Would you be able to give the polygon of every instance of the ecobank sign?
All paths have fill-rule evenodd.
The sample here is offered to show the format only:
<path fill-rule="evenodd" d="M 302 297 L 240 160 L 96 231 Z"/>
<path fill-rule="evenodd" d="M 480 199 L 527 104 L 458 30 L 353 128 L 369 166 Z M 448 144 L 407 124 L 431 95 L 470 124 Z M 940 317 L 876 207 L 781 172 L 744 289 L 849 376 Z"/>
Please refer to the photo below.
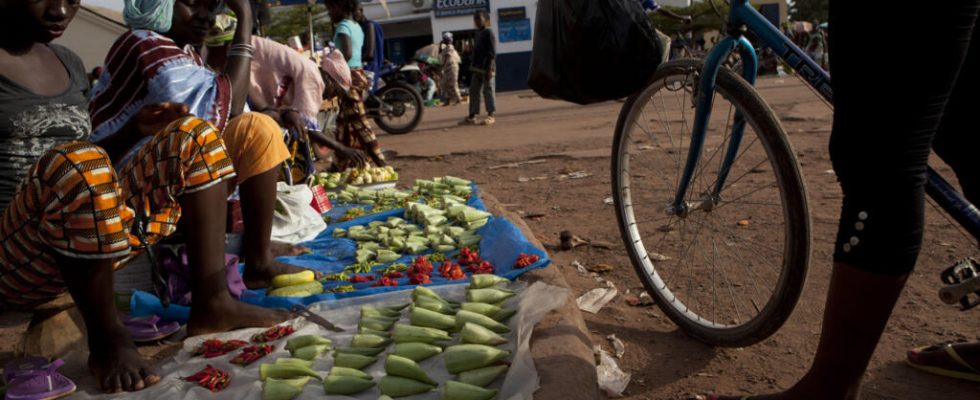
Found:
<path fill-rule="evenodd" d="M 489 0 L 435 0 L 434 7 L 435 17 L 444 17 L 464 15 L 470 15 L 479 10 L 484 10 L 489 12 Z"/>

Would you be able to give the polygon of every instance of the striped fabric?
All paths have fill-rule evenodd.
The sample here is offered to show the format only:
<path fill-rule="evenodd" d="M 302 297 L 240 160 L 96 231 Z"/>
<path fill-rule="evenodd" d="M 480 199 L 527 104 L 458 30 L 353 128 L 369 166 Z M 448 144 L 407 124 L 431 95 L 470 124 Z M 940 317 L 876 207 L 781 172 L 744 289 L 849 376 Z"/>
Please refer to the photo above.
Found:
<path fill-rule="evenodd" d="M 96 259 L 119 259 L 131 253 L 131 246 L 139 242 L 128 233 L 135 214 L 129 203 L 150 221 L 147 238 L 151 243 L 174 232 L 181 213 L 178 198 L 183 194 L 205 189 L 236 175 L 217 131 L 210 123 L 189 116 L 173 123 L 143 146 L 132 162 L 117 176 L 107 155 L 101 148 L 86 142 L 73 142 L 56 147 L 41 157 L 21 185 L 16 196 L 4 213 L 0 227 L 0 305 L 31 306 L 48 301 L 67 291 L 54 257 L 59 254 L 73 258 Z"/>
<path fill-rule="evenodd" d="M 229 117 L 231 88 L 230 80 L 226 75 L 218 74 L 207 68 L 199 54 L 191 46 L 181 49 L 169 38 L 149 30 L 133 30 L 125 33 L 111 47 L 106 58 L 104 73 L 93 90 L 89 108 L 93 129 L 91 141 L 99 142 L 118 133 L 134 114 L 146 104 L 165 102 L 177 102 L 187 104 L 190 113 L 210 122 L 222 132 Z M 114 160 L 120 165 L 125 164 L 148 139 L 144 139 L 126 154 L 123 160 Z"/>
<path fill-rule="evenodd" d="M 368 94 L 370 83 L 363 69 L 351 69 L 351 87 L 346 95 L 340 97 L 339 113 L 337 119 L 337 140 L 348 147 L 359 149 L 369 155 L 373 154 L 379 159 L 384 160 L 380 145 L 369 123 L 364 105 L 364 101 Z M 343 164 L 337 167 L 344 169 L 355 167 L 350 160 L 345 160 Z"/>

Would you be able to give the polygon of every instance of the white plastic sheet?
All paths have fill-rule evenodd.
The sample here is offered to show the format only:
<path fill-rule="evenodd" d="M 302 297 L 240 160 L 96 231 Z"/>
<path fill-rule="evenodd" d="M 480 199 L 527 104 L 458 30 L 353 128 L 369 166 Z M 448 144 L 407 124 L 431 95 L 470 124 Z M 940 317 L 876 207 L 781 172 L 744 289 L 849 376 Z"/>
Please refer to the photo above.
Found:
<path fill-rule="evenodd" d="M 225 399 L 261 399 L 262 384 L 258 376 L 259 365 L 290 356 L 283 348 L 286 339 L 275 342 L 276 351 L 245 368 L 228 363 L 238 352 L 210 359 L 190 356 L 190 352 L 205 339 L 213 338 L 246 340 L 264 329 L 245 329 L 222 334 L 190 338 L 185 341 L 182 351 L 159 368 L 163 377 L 160 383 L 143 391 L 124 395 L 98 395 L 91 387 L 86 393 L 80 390 L 75 397 L 82 399 L 124 398 L 129 399 L 193 399 L 202 398 Z M 538 282 L 528 287 L 522 284 L 512 283 L 509 288 L 519 291 L 519 295 L 506 301 L 505 307 L 516 307 L 519 311 L 507 324 L 513 331 L 505 336 L 511 341 L 500 348 L 512 351 L 511 365 L 504 379 L 499 379 L 488 387 L 500 390 L 497 400 L 516 400 L 531 399 L 539 386 L 539 380 L 530 351 L 530 339 L 534 326 L 550 311 L 562 306 L 568 296 L 568 290 Z M 304 320 L 287 321 L 298 329 L 293 335 L 317 334 L 330 337 L 336 347 L 348 347 L 352 336 L 356 333 L 360 307 L 364 305 L 393 305 L 409 302 L 411 292 L 407 290 L 312 304 L 310 309 L 346 331 L 338 333 L 328 331 Z M 216 394 L 180 378 L 192 375 L 209 364 L 233 374 L 228 388 Z M 446 371 L 442 356 L 436 356 L 418 363 L 429 376 L 441 384 L 453 377 Z M 464 302 L 466 284 L 430 287 L 448 300 Z M 319 381 L 311 380 L 297 399 L 318 399 L 326 396 Z M 384 374 L 384 356 L 394 350 L 392 343 L 387 351 L 379 355 L 379 361 L 364 369 L 378 381 Z M 333 366 L 333 352 L 316 360 L 312 368 L 325 376 Z M 343 399 L 376 400 L 381 392 L 375 387 L 353 397 L 331 395 L 330 398 Z M 407 399 L 433 400 L 439 399 L 439 389 Z M 400 323 L 408 323 L 407 308 Z"/>

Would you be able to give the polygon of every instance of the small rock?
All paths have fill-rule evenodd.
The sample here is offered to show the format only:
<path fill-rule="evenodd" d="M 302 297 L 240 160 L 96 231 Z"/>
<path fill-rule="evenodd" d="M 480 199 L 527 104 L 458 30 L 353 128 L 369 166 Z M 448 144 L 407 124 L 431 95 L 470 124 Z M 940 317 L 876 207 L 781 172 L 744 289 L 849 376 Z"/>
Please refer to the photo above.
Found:
<path fill-rule="evenodd" d="M 640 302 L 640 305 L 645 306 L 653 305 L 654 303 L 654 299 L 653 301 L 652 297 L 645 291 L 640 294 L 639 298 Z"/>

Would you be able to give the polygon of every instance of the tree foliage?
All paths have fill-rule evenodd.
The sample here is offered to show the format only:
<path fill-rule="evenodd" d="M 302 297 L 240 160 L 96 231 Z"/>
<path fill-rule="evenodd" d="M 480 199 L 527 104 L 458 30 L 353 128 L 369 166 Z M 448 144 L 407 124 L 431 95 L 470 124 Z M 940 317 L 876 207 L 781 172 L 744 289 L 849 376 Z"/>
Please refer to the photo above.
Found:
<path fill-rule="evenodd" d="M 724 2 L 715 0 L 715 5 L 722 16 L 717 15 L 711 5 L 706 1 L 694 3 L 688 7 L 676 7 L 664 6 L 664 8 L 680 15 L 685 15 L 692 16 L 692 24 L 687 24 L 682 21 L 669 17 L 660 13 L 652 13 L 651 20 L 653 26 L 662 32 L 668 35 L 673 35 L 677 33 L 685 33 L 692 32 L 697 33 L 714 30 L 723 30 L 729 10 L 729 6 Z"/>
<path fill-rule="evenodd" d="M 273 9 L 271 18 L 272 22 L 270 26 L 263 27 L 263 34 L 277 41 L 284 42 L 290 37 L 296 35 L 303 37 L 308 36 L 308 13 L 306 5 L 276 7 Z M 314 31 L 319 36 L 332 32 L 332 25 L 328 20 L 321 18 L 314 18 Z M 326 10 L 325 6 L 321 4 L 316 4 L 313 9 L 313 16 L 323 15 Z"/>
<path fill-rule="evenodd" d="M 829 0 L 794 0 L 790 6 L 789 12 L 791 17 L 794 21 L 801 21 L 814 22 L 812 21 L 825 22 L 828 20 L 828 14 Z"/>

